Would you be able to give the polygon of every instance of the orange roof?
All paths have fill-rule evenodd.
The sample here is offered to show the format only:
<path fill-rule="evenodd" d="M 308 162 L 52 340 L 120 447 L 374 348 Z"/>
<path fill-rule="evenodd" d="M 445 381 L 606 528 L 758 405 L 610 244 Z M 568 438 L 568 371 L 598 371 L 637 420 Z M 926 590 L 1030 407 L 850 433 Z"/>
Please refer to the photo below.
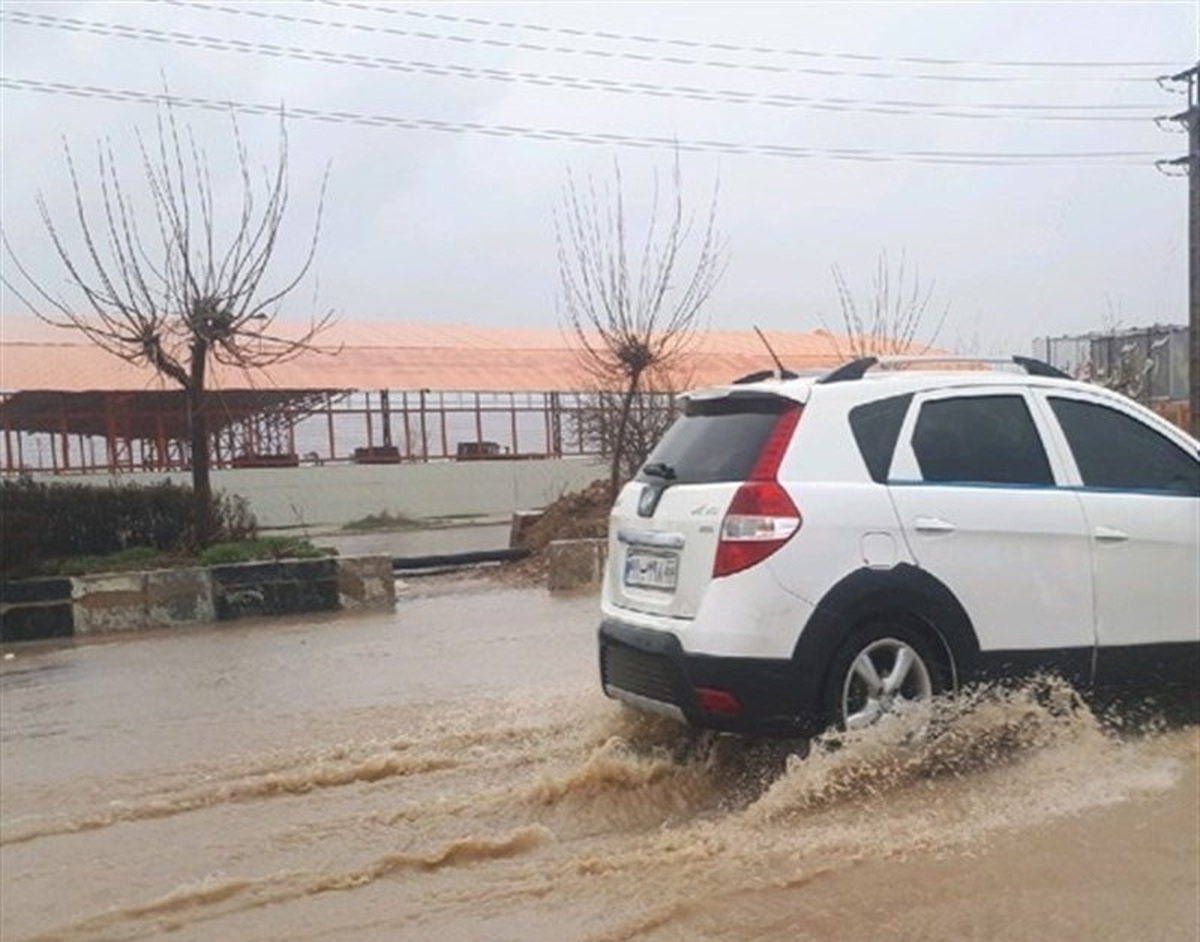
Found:
<path fill-rule="evenodd" d="M 448 391 L 562 391 L 586 389 L 593 385 L 578 359 L 574 340 L 556 328 L 492 328 L 452 325 L 342 321 L 337 322 L 319 336 L 319 350 L 249 375 L 228 367 L 214 366 L 210 386 L 215 389 L 424 389 Z M 94 346 L 80 332 L 53 328 L 33 318 L 5 315 L 0 325 L 0 389 L 7 391 L 131 391 L 172 387 L 148 366 L 134 366 Z M 752 330 L 700 333 L 679 369 L 687 386 L 723 383 L 773 364 L 768 353 Z M 772 332 L 768 339 L 784 364 L 795 371 L 831 366 L 841 361 L 835 339 L 823 331 L 813 332 Z"/>

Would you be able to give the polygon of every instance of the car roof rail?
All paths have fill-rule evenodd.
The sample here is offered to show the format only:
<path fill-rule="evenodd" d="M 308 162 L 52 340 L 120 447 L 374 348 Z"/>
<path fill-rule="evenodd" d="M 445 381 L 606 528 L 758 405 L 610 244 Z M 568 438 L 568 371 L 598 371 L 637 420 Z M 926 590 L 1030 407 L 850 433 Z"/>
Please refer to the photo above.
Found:
<path fill-rule="evenodd" d="M 1019 366 L 1029 375 L 1066 379 L 1073 379 L 1069 374 L 1039 359 L 1018 355 L 1007 357 L 959 355 L 927 355 L 869 356 L 856 359 L 836 368 L 816 381 L 822 384 L 848 381 L 861 379 L 873 366 L 888 368 L 913 364 L 958 364 Z"/>

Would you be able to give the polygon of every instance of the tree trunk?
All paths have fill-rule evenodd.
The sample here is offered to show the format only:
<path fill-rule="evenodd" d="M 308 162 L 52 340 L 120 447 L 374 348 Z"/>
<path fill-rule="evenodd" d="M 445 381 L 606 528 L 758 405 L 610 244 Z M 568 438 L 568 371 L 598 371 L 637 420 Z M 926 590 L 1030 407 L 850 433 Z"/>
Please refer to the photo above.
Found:
<path fill-rule="evenodd" d="M 612 459 L 610 470 L 610 499 L 615 501 L 621 481 L 621 466 L 627 447 L 626 438 L 632 404 L 640 382 L 640 372 L 630 377 L 630 383 L 623 395 L 621 405 L 616 433 L 613 440 Z"/>
<path fill-rule="evenodd" d="M 210 473 L 210 453 L 205 394 L 207 343 L 203 338 L 197 338 L 191 347 L 190 381 L 186 391 L 190 429 L 193 498 L 193 522 L 194 538 L 198 547 L 207 547 L 213 538 L 215 526 Z"/>

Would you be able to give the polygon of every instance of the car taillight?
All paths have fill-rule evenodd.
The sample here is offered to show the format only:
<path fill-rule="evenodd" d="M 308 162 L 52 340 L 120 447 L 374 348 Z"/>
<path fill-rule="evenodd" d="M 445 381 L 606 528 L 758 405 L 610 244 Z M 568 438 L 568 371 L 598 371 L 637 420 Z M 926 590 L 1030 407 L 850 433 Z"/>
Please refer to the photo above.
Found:
<path fill-rule="evenodd" d="M 764 560 L 783 546 L 800 527 L 801 519 L 799 512 L 784 489 L 775 481 L 763 482 L 747 482 L 739 488 L 723 521 L 713 571 L 714 578 L 729 575 L 746 569 Z"/>
<path fill-rule="evenodd" d="M 802 521 L 800 513 L 786 491 L 776 480 L 777 471 L 802 411 L 798 406 L 782 413 L 765 443 L 750 477 L 736 492 L 723 520 L 713 570 L 713 577 L 721 577 L 742 571 L 762 561 L 780 549 L 800 528 Z"/>

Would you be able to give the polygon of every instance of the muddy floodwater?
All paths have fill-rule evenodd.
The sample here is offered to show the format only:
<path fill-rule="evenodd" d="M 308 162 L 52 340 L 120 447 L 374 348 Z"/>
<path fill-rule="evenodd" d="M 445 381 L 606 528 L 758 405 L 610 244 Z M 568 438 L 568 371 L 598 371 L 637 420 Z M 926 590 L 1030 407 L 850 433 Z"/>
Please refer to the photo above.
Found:
<path fill-rule="evenodd" d="M 540 590 L 425 582 L 403 589 L 395 614 L 256 623 L 71 646 L 9 649 L 0 674 L 0 938 L 16 940 L 685 940 L 1176 940 L 1194 942 L 1200 935 L 1200 740 L 1196 725 L 1102 724 L 1052 680 L 965 698 L 911 729 L 899 720 L 817 749 L 803 761 L 781 746 L 693 734 L 668 722 L 641 719 L 602 697 L 596 686 L 595 597 L 554 598 Z"/>

